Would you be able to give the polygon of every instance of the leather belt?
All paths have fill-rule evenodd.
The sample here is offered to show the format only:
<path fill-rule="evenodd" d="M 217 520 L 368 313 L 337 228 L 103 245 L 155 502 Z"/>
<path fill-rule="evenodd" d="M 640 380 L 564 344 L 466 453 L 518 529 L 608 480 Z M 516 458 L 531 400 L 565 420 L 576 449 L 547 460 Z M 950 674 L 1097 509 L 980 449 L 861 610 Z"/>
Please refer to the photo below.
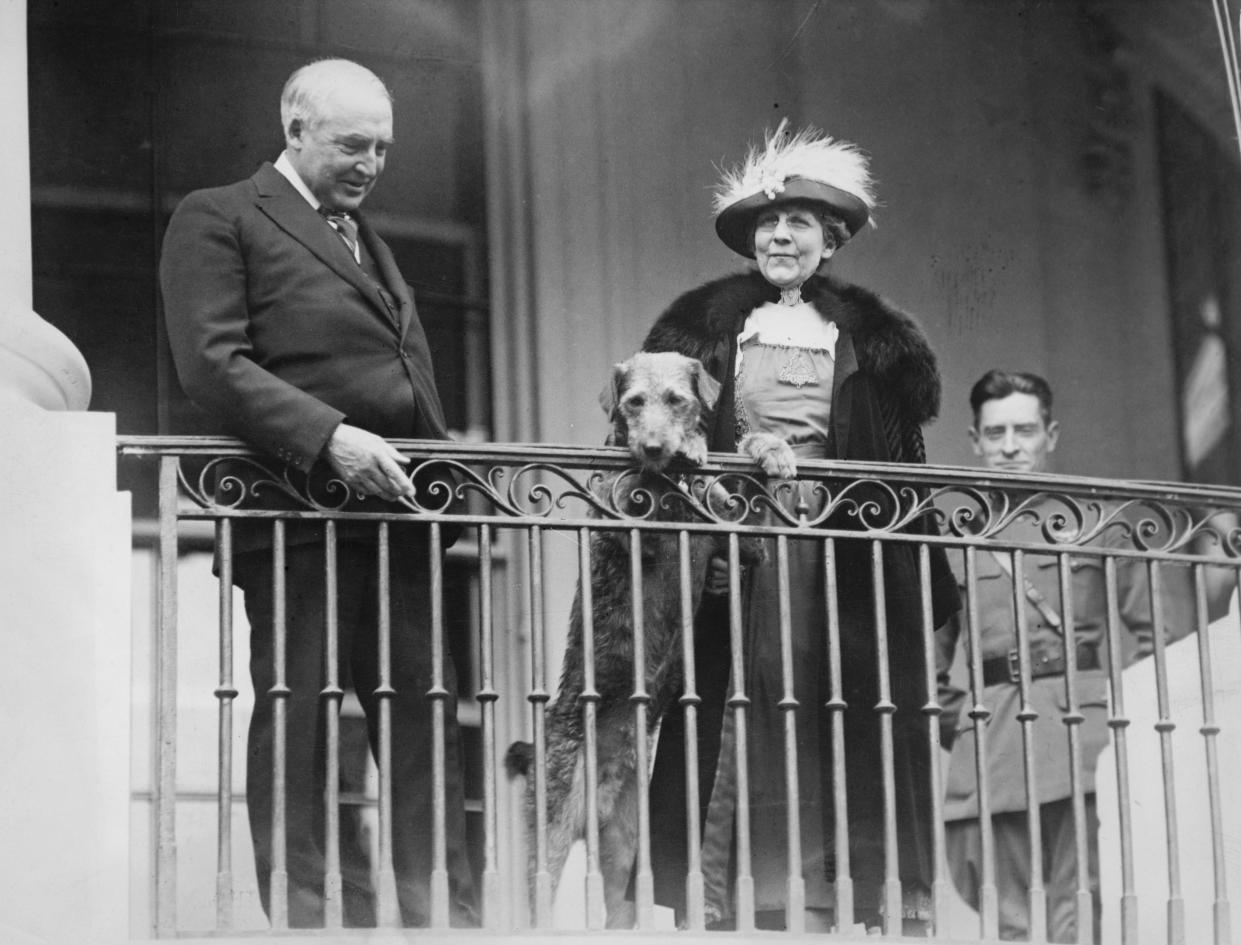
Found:
<path fill-rule="evenodd" d="M 1019 652 L 1014 648 L 1005 656 L 984 659 L 982 666 L 984 687 L 1002 683 L 1017 683 L 1020 679 Z M 1065 674 L 1066 669 L 1065 653 L 1061 650 L 1032 653 L 1029 663 L 1032 678 Z M 1097 646 L 1089 643 L 1078 643 L 1076 650 L 1078 670 L 1093 670 L 1101 667 Z"/>

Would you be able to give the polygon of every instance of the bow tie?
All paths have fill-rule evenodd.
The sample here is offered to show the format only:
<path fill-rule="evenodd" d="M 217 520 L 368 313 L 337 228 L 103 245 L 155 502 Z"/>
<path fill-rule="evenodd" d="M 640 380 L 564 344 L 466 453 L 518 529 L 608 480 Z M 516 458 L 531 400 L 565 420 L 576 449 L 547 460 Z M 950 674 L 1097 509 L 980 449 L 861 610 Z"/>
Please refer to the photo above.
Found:
<path fill-rule="evenodd" d="M 339 211 L 331 211 L 321 207 L 319 211 L 341 237 L 348 247 L 351 253 L 357 258 L 358 234 L 357 224 L 348 213 Z"/>

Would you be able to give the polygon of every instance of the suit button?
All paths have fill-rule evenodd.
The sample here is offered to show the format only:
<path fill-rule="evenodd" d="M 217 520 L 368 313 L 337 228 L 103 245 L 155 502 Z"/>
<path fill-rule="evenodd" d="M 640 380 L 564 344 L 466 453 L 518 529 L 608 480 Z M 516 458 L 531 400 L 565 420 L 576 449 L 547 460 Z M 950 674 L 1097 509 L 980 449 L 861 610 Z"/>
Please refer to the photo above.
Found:
<path fill-rule="evenodd" d="M 411 360 L 411 356 L 407 351 L 402 351 L 401 356 L 403 360 L 407 361 Z"/>

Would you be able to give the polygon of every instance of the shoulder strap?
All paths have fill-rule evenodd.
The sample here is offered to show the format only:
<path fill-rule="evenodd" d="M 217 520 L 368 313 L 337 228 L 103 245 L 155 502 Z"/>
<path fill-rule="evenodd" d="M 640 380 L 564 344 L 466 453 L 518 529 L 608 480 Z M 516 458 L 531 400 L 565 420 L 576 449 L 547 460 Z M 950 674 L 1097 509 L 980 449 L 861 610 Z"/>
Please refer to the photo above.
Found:
<path fill-rule="evenodd" d="M 1051 605 L 1047 598 L 1033 584 L 1030 580 L 1023 575 L 1023 580 L 1025 596 L 1051 627 L 1060 633 L 1062 625 L 1062 619 L 1060 615 Z M 1002 555 L 991 549 L 987 550 L 998 566 L 1012 579 L 1014 575 L 1011 560 L 1006 556 Z"/>

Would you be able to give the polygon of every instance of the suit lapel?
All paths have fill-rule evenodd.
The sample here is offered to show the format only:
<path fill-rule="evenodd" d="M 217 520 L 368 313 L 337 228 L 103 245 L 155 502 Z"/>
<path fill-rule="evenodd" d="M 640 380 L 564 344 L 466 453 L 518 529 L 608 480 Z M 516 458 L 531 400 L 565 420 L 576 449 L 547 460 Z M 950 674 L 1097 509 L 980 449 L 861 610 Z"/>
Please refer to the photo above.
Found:
<path fill-rule="evenodd" d="M 386 288 L 397 301 L 398 307 L 397 317 L 400 334 L 403 338 L 413 312 L 413 302 L 407 285 L 388 246 L 372 229 L 361 214 L 355 214 L 359 227 L 359 237 L 368 249 Z"/>
<path fill-rule="evenodd" d="M 357 289 L 387 322 L 391 323 L 389 313 L 377 289 L 352 257 L 344 243 L 333 229 L 271 164 L 265 164 L 253 178 L 258 191 L 257 207 L 291 237 L 302 244 L 330 269 Z M 389 264 L 395 269 L 391 254 L 387 253 Z M 378 241 L 372 239 L 368 246 Z M 385 280 L 390 281 L 385 271 Z"/>

